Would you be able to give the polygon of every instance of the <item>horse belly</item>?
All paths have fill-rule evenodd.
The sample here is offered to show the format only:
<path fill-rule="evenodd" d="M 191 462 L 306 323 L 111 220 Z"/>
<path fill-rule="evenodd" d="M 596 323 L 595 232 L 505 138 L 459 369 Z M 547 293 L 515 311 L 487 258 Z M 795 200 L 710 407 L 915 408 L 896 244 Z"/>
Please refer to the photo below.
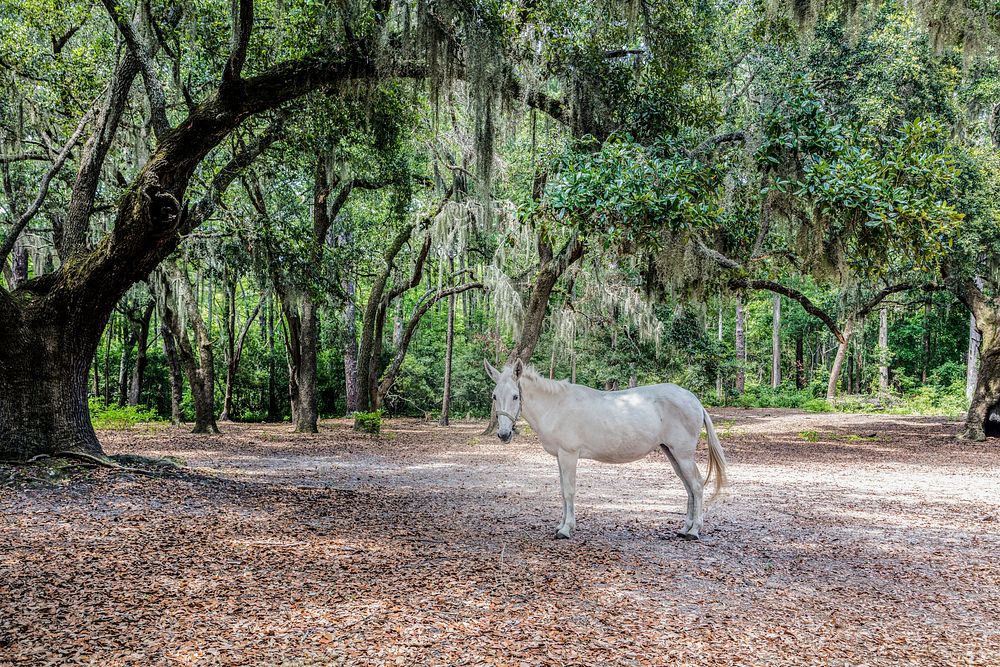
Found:
<path fill-rule="evenodd" d="M 603 425 L 603 428 L 588 429 L 587 436 L 581 444 L 581 457 L 605 463 L 630 463 L 641 459 L 657 448 L 660 428 L 657 420 L 637 418 L 628 424 Z"/>

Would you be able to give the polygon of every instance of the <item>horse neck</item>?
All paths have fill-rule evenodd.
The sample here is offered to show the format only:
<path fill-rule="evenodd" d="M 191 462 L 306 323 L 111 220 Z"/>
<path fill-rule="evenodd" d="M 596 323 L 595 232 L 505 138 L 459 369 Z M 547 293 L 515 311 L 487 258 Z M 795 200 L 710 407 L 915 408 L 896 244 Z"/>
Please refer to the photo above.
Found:
<path fill-rule="evenodd" d="M 538 425 L 541 419 L 545 415 L 558 404 L 562 397 L 562 391 L 558 389 L 555 392 L 541 386 L 540 377 L 524 375 L 520 381 L 520 391 L 522 399 L 522 414 L 533 430 L 538 431 Z"/>

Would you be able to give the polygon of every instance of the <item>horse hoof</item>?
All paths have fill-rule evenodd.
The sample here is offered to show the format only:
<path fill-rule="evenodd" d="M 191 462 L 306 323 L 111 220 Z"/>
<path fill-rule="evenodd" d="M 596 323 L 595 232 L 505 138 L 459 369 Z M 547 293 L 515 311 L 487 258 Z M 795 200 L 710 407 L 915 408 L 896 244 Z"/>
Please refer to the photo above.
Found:
<path fill-rule="evenodd" d="M 554 534 L 554 539 L 568 539 L 570 538 L 570 534 L 568 532 L 564 533 L 560 531 L 559 531 Z"/>
<path fill-rule="evenodd" d="M 691 541 L 699 540 L 699 535 L 682 532 L 678 532 L 677 535 L 683 539 Z"/>

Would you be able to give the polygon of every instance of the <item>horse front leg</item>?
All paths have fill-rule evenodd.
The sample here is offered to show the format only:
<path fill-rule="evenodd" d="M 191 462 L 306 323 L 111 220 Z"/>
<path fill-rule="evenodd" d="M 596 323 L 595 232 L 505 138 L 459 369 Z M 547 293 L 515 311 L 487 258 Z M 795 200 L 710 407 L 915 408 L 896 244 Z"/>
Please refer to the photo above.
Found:
<path fill-rule="evenodd" d="M 576 473 L 578 461 L 578 453 L 571 453 L 560 449 L 557 458 L 559 463 L 561 488 L 564 504 L 562 521 L 557 530 L 555 539 L 568 539 L 575 528 L 575 521 L 574 500 L 576 489 Z"/>

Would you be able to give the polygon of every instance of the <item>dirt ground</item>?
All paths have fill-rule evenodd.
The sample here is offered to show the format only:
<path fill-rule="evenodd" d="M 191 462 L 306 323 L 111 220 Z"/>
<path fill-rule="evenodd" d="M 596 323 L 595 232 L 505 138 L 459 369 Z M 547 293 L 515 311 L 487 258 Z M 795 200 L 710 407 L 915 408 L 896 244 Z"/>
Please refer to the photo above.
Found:
<path fill-rule="evenodd" d="M 731 487 L 726 498 L 710 507 L 700 543 L 678 539 L 685 496 L 664 455 L 621 467 L 582 462 L 577 496 L 578 530 L 570 542 L 551 539 L 561 512 L 555 461 L 524 433 L 509 445 L 479 434 L 480 423 L 443 428 L 416 420 L 391 420 L 382 438 L 354 434 L 346 421 L 323 422 L 318 436 L 290 435 L 287 425 L 225 425 L 223 436 L 193 436 L 183 429 L 143 428 L 103 434 L 107 452 L 182 457 L 187 471 L 156 477 L 78 467 L 68 480 L 48 482 L 0 471 L 0 585 L 0 664 L 24 665 L 382 665 L 1000 665 L 1000 444 L 960 444 L 952 438 L 957 425 L 927 418 L 808 414 L 779 410 L 713 410 L 730 465 Z"/>

